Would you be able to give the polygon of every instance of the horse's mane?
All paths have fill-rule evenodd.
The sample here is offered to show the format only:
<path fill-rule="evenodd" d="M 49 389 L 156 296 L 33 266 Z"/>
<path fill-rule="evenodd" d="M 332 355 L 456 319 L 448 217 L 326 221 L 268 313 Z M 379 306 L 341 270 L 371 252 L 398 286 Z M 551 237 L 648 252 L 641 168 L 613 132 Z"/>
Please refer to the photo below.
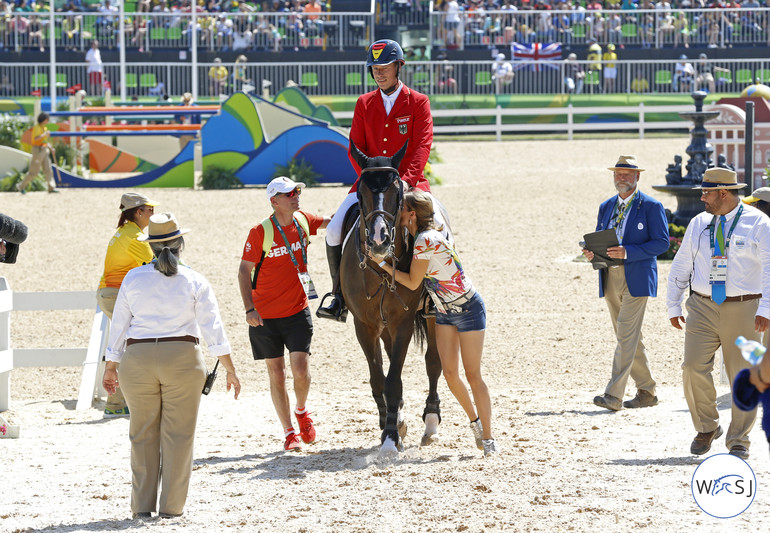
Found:
<path fill-rule="evenodd" d="M 389 166 L 385 166 L 371 167 L 363 169 L 360 176 L 361 181 L 365 184 L 368 189 L 375 193 L 383 193 L 393 182 L 399 178 L 397 170 Z"/>

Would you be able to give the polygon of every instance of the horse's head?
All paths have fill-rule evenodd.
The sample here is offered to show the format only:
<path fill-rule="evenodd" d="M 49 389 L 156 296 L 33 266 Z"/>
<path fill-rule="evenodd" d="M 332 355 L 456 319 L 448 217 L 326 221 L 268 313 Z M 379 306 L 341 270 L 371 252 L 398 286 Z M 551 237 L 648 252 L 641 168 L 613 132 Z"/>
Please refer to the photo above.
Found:
<path fill-rule="evenodd" d="M 397 169 L 406 151 L 407 143 L 391 158 L 381 156 L 370 158 L 365 155 L 351 141 L 351 153 L 362 170 L 358 187 L 357 195 L 361 213 L 362 227 L 366 245 L 375 257 L 382 258 L 393 255 L 397 228 L 399 224 L 404 191 L 404 185 L 399 176 Z"/>

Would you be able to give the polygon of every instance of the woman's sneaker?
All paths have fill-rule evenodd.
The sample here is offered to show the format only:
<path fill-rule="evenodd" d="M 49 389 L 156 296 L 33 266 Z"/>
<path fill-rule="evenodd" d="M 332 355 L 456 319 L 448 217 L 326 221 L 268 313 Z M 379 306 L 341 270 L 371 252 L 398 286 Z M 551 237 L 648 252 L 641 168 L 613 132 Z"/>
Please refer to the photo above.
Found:
<path fill-rule="evenodd" d="M 476 445 L 479 450 L 484 450 L 483 441 L 483 428 L 481 422 L 479 418 L 475 419 L 477 420 L 471 422 L 470 425 L 475 439 Z"/>
<path fill-rule="evenodd" d="M 486 439 L 482 441 L 483 443 L 484 457 L 499 453 L 494 439 Z"/>

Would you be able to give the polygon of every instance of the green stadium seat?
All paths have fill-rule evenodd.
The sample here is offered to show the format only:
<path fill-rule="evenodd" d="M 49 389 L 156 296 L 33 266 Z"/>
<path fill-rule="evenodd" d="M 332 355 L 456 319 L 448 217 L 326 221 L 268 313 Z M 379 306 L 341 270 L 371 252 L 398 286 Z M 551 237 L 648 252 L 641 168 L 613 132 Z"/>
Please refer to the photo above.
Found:
<path fill-rule="evenodd" d="M 621 25 L 621 31 L 622 37 L 626 39 L 633 38 L 637 37 L 638 33 L 636 24 L 630 23 L 626 23 Z"/>
<path fill-rule="evenodd" d="M 182 37 L 182 30 L 180 27 L 176 26 L 177 27 L 171 27 L 167 29 L 167 39 L 170 40 L 180 40 Z"/>
<path fill-rule="evenodd" d="M 752 84 L 754 83 L 752 71 L 751 69 L 738 69 L 736 72 L 736 82 L 743 85 L 748 84 Z"/>
<path fill-rule="evenodd" d="M 157 86 L 157 81 L 155 73 L 143 73 L 140 77 L 140 88 L 153 88 Z"/>
<path fill-rule="evenodd" d="M 360 72 L 348 72 L 345 79 L 346 81 L 346 87 L 355 87 L 360 88 L 362 84 L 362 76 Z"/>
<path fill-rule="evenodd" d="M 138 77 L 136 73 L 126 73 L 126 76 L 124 80 L 124 86 L 128 89 L 138 89 Z"/>
<path fill-rule="evenodd" d="M 56 88 L 67 88 L 68 86 L 67 75 L 63 73 L 57 73 L 56 76 L 56 82 L 55 84 Z"/>
<path fill-rule="evenodd" d="M 304 72 L 301 76 L 301 81 L 300 86 L 307 88 L 314 88 L 319 86 L 318 74 L 314 72 Z"/>
<path fill-rule="evenodd" d="M 49 84 L 48 83 L 48 75 L 44 73 L 40 73 L 31 75 L 31 80 L 30 84 L 33 89 L 39 89 L 48 88 Z"/>
<path fill-rule="evenodd" d="M 666 85 L 671 86 L 672 82 L 672 75 L 671 71 L 667 70 L 659 70 L 655 72 L 655 85 Z"/>
<path fill-rule="evenodd" d="M 166 40 L 166 29 L 163 27 L 150 27 L 150 40 Z"/>
<path fill-rule="evenodd" d="M 580 23 L 573 25 L 572 28 L 573 37 L 582 39 L 586 37 L 586 29 L 584 23 Z"/>
<path fill-rule="evenodd" d="M 485 86 L 489 86 L 492 84 L 491 73 L 488 71 L 478 71 L 475 75 L 475 85 L 481 87 Z"/>
<path fill-rule="evenodd" d="M 766 83 L 770 82 L 770 70 L 766 69 L 758 69 L 755 74 L 756 78 L 757 79 L 762 83 L 766 84 Z"/>
<path fill-rule="evenodd" d="M 732 79 L 732 73 L 729 71 L 726 72 L 722 71 L 715 71 L 714 75 L 716 84 L 731 84 L 733 80 Z"/>
<path fill-rule="evenodd" d="M 600 83 L 600 76 L 599 71 L 587 71 L 584 80 L 584 84 L 588 86 L 598 86 Z"/>
<path fill-rule="evenodd" d="M 413 85 L 416 87 L 420 87 L 422 88 L 430 86 L 430 76 L 428 72 L 419 71 L 414 73 L 413 78 Z"/>

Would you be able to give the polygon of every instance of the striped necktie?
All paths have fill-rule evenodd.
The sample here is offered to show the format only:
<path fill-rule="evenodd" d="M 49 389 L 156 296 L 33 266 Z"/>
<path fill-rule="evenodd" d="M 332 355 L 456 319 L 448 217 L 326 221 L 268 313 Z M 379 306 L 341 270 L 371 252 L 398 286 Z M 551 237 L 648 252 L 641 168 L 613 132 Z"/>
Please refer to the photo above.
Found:
<path fill-rule="evenodd" d="M 724 226 L 727 218 L 722 214 L 716 229 L 716 239 L 714 253 L 717 256 L 723 256 L 725 253 L 725 247 Z M 713 283 L 711 287 L 712 291 L 712 299 L 718 306 L 726 300 L 726 282 L 720 282 L 718 283 Z"/>

